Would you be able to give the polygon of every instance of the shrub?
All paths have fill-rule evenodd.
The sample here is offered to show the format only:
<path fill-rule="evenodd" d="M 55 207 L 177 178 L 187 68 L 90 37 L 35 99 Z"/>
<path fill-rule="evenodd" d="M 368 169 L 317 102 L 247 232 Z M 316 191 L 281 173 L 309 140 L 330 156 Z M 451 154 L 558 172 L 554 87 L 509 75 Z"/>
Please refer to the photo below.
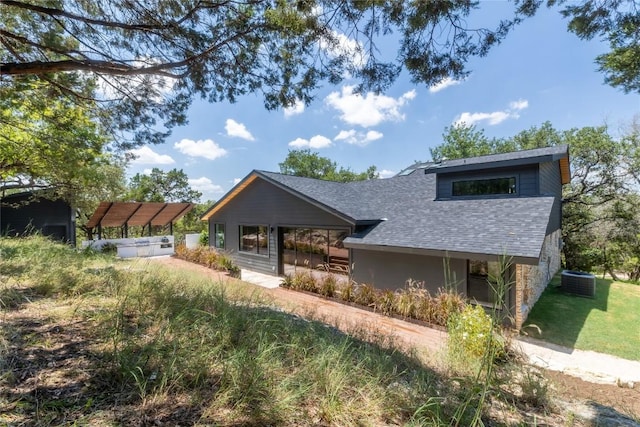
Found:
<path fill-rule="evenodd" d="M 295 272 L 291 280 L 291 289 L 304 291 L 313 292 L 317 293 L 319 288 L 316 280 L 310 272 L 307 271 Z"/>
<path fill-rule="evenodd" d="M 354 302 L 364 306 L 373 307 L 376 301 L 377 297 L 377 292 L 374 286 L 369 284 L 362 284 L 356 287 L 354 295 Z"/>
<path fill-rule="evenodd" d="M 505 346 L 504 341 L 495 330 L 495 325 L 492 318 L 487 314 L 481 306 L 477 305 L 467 305 L 462 311 L 451 316 L 447 325 L 449 334 L 449 340 L 448 345 L 449 353 L 455 358 L 460 360 L 475 361 L 479 362 L 487 357 L 492 361 L 501 356 L 505 353 Z"/>
<path fill-rule="evenodd" d="M 432 322 L 439 325 L 447 326 L 451 316 L 463 311 L 467 305 L 464 296 L 456 292 L 448 291 L 441 288 L 433 299 L 433 303 Z"/>
<path fill-rule="evenodd" d="M 415 315 L 416 319 L 429 323 L 434 324 L 438 324 L 436 321 L 436 313 L 438 309 L 434 299 L 429 292 L 425 290 L 417 299 L 415 306 Z"/>
<path fill-rule="evenodd" d="M 344 301 L 349 302 L 353 302 L 354 298 L 354 288 L 355 284 L 353 281 L 349 281 L 340 287 L 340 298 Z"/>
<path fill-rule="evenodd" d="M 285 274 L 280 284 L 280 286 L 285 288 L 290 289 L 293 287 L 293 276 L 290 274 Z"/>
<path fill-rule="evenodd" d="M 326 274 L 323 278 L 320 284 L 319 291 L 320 294 L 327 297 L 332 297 L 335 295 L 337 287 L 337 282 L 335 276 L 331 274 Z"/>
<path fill-rule="evenodd" d="M 379 293 L 375 303 L 375 309 L 386 315 L 390 315 L 394 313 L 396 298 L 395 292 L 388 290 L 386 290 L 380 293 Z"/>
<path fill-rule="evenodd" d="M 415 296 L 413 291 L 408 289 L 404 289 L 399 291 L 397 296 L 395 300 L 395 312 L 401 316 L 409 318 L 415 318 L 416 305 Z"/>
<path fill-rule="evenodd" d="M 199 244 L 202 246 L 209 246 L 209 236 L 208 231 L 205 230 L 201 232 L 199 238 Z"/>
<path fill-rule="evenodd" d="M 240 268 L 234 264 L 232 259 L 225 253 L 217 251 L 216 249 L 206 246 L 202 246 L 192 249 L 187 248 L 185 245 L 181 244 L 176 247 L 175 253 L 176 257 L 184 260 L 202 265 L 215 270 L 227 272 L 231 277 L 240 278 Z"/>

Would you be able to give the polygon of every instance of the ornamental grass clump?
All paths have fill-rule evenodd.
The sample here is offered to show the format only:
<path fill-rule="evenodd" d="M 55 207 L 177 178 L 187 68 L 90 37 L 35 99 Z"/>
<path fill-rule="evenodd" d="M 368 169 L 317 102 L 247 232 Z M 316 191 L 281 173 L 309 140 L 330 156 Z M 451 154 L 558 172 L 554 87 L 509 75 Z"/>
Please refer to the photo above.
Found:
<path fill-rule="evenodd" d="M 334 297 L 336 293 L 337 287 L 337 280 L 335 276 L 331 274 L 327 274 L 321 279 L 319 286 L 319 294 L 328 297 Z"/>
<path fill-rule="evenodd" d="M 377 299 L 377 291 L 373 285 L 367 284 L 360 284 L 355 288 L 354 297 L 354 302 L 363 306 L 369 307 L 373 307 Z"/>
<path fill-rule="evenodd" d="M 228 272 L 231 277 L 240 277 L 240 268 L 234 264 L 230 256 L 213 248 L 205 246 L 199 246 L 193 249 L 189 249 L 185 245 L 181 244 L 176 246 L 175 255 L 176 257 L 193 263 L 199 264 L 218 271 Z"/>

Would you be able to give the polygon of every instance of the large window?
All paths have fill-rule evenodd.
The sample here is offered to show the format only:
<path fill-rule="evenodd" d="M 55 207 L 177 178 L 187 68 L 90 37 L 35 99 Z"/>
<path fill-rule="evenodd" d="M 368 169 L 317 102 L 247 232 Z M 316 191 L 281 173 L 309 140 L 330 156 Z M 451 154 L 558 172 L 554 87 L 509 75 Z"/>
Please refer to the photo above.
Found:
<path fill-rule="evenodd" d="M 470 300 L 482 304 L 486 304 L 493 305 L 498 303 L 498 293 L 500 285 L 504 283 L 504 278 L 500 278 L 502 273 L 500 263 L 498 262 L 487 261 L 469 260 L 468 265 L 467 296 Z M 507 292 L 503 288 L 502 292 Z"/>
<path fill-rule="evenodd" d="M 214 247 L 220 249 L 224 249 L 225 247 L 225 225 L 220 223 L 216 223 L 215 225 L 214 223 L 214 234 L 213 239 Z"/>
<path fill-rule="evenodd" d="M 516 177 L 506 177 L 504 178 L 484 179 L 456 181 L 452 183 L 452 196 L 467 196 L 490 195 L 516 194 Z"/>
<path fill-rule="evenodd" d="M 282 258 L 286 272 L 287 266 L 327 270 L 336 273 L 349 274 L 349 252 L 341 243 L 348 234 L 348 230 L 338 230 L 317 228 L 281 228 L 282 238 Z"/>
<path fill-rule="evenodd" d="M 268 255 L 268 226 L 244 226 L 239 226 L 240 245 L 239 250 L 242 252 L 247 252 L 262 255 Z"/>

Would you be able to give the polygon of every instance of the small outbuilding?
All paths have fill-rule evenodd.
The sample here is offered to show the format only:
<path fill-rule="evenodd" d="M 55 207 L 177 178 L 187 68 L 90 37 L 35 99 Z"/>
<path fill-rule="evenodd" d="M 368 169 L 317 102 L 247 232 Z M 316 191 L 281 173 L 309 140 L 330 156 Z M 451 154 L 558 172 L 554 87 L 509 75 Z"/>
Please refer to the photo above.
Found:
<path fill-rule="evenodd" d="M 18 236 L 37 232 L 56 240 L 74 245 L 76 244 L 76 232 L 75 213 L 70 203 L 60 199 L 54 200 L 44 197 L 37 192 L 29 191 L 4 196 L 0 200 L 0 234 L 10 236 Z"/>

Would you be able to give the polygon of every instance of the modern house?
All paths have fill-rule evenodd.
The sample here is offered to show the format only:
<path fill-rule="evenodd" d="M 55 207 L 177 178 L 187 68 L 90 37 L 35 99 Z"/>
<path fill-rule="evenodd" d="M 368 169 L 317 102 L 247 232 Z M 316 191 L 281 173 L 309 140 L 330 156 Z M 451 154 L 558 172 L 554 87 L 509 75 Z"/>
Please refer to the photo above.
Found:
<path fill-rule="evenodd" d="M 503 278 L 510 286 L 503 308 L 512 317 L 516 327 L 520 327 L 545 287 L 560 267 L 561 235 L 561 187 L 570 181 L 568 146 L 557 146 L 509 153 L 413 165 L 392 178 L 345 183 L 340 183 L 254 170 L 207 211 L 201 219 L 208 220 L 211 245 L 230 253 L 237 264 L 243 268 L 274 275 L 283 275 L 294 266 L 319 267 L 346 274 L 355 282 L 371 284 L 382 289 L 397 289 L 403 287 L 408 279 L 424 282 L 427 289 L 433 292 L 447 284 L 454 285 L 472 301 L 490 306 L 495 304 L 495 296 L 491 283 L 501 270 L 501 260 L 507 260 L 508 265 Z"/>
<path fill-rule="evenodd" d="M 76 234 L 75 211 L 69 203 L 63 200 L 51 200 L 40 195 L 36 192 L 22 192 L 5 196 L 0 201 L 0 233 L 11 236 L 27 234 L 37 232 L 55 239 L 72 245 L 76 245 Z"/>

